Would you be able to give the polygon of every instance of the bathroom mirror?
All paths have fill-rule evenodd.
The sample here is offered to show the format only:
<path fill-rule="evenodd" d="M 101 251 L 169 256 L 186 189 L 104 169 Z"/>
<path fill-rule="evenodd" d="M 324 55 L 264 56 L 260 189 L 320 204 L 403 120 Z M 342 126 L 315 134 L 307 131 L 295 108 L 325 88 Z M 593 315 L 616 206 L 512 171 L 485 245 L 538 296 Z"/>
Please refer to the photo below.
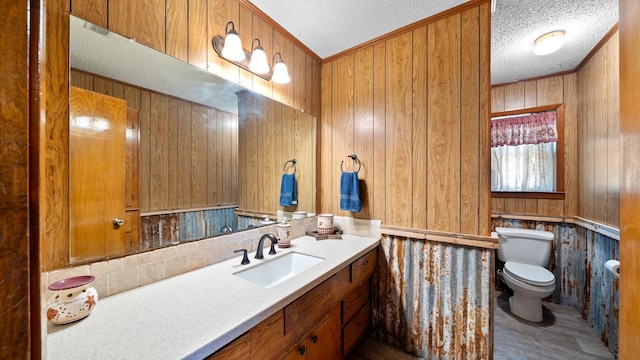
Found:
<path fill-rule="evenodd" d="M 209 237 L 259 226 L 266 215 L 276 221 L 278 212 L 291 219 L 292 212 L 302 210 L 311 215 L 315 213 L 315 198 L 316 120 L 313 116 L 257 94 L 195 66 L 184 62 L 106 30 L 70 15 L 70 51 L 71 85 L 105 93 L 99 86 L 108 82 L 116 97 L 127 98 L 127 107 L 131 105 L 129 90 L 148 94 L 148 102 L 140 111 L 141 126 L 147 126 L 148 136 L 140 136 L 139 144 L 147 153 L 141 154 L 139 178 L 148 194 L 142 197 L 139 208 L 140 222 L 140 245 L 129 247 L 131 253 Z M 280 176 L 296 172 L 299 201 L 297 206 L 279 207 Z M 186 123 L 190 133 L 187 158 L 178 154 L 180 145 L 162 145 L 161 137 L 182 132 Z M 199 177 L 189 188 L 174 190 L 175 184 L 163 185 L 162 176 L 172 173 L 178 183 L 186 176 Z M 165 104 L 169 110 L 190 114 L 188 122 L 175 124 L 176 119 L 160 110 Z M 158 159 L 170 161 L 181 169 L 169 170 L 148 165 Z M 161 128 L 156 128 L 153 122 L 159 116 L 167 117 Z M 218 162 L 196 163 L 194 159 L 208 157 Z M 219 142 L 202 144 L 201 139 L 212 139 L 214 133 Z M 159 198 L 156 194 L 163 193 L 170 188 L 173 194 Z M 295 168 L 287 161 L 296 159 Z M 164 154 L 154 154 L 159 149 L 164 149 Z M 240 94 L 246 101 L 239 105 Z M 183 158 L 191 162 L 185 166 Z"/>

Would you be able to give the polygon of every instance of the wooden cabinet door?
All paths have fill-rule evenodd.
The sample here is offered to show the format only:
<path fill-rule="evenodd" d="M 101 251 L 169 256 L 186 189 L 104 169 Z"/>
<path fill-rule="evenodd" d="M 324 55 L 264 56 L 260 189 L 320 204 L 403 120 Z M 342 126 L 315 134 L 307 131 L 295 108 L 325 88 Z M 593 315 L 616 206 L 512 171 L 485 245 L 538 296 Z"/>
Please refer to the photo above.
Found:
<path fill-rule="evenodd" d="M 126 133 L 126 104 L 124 100 L 73 87 L 70 88 L 69 180 L 70 251 L 71 263 L 115 255 L 124 254 L 127 248 L 124 226 L 114 225 L 114 219 L 125 219 Z"/>
<path fill-rule="evenodd" d="M 281 360 L 298 360 L 307 359 L 307 338 L 305 337 L 288 352 Z"/>
<path fill-rule="evenodd" d="M 245 334 L 224 347 L 217 352 L 210 356 L 205 359 L 207 360 L 243 360 L 250 359 L 250 340 L 249 335 Z"/>
<path fill-rule="evenodd" d="M 318 327 L 311 331 L 307 338 L 307 359 L 314 360 L 333 360 L 341 358 L 341 348 L 340 313 L 339 308 L 335 308 L 323 321 Z"/>

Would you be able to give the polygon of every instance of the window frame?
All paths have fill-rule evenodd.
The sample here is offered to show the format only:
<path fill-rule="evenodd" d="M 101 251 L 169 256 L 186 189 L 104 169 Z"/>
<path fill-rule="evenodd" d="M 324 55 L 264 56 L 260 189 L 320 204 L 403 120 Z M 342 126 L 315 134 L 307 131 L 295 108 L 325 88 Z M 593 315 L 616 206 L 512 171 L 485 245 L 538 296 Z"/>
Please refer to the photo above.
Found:
<path fill-rule="evenodd" d="M 490 113 L 490 120 L 495 117 L 499 117 L 550 111 L 556 110 L 556 128 L 558 135 L 558 139 L 556 147 L 556 190 L 553 192 L 532 192 L 492 191 L 492 197 L 501 198 L 526 198 L 549 199 L 564 199 L 565 195 L 564 178 L 564 104 L 554 104 L 550 105 L 499 112 Z"/>

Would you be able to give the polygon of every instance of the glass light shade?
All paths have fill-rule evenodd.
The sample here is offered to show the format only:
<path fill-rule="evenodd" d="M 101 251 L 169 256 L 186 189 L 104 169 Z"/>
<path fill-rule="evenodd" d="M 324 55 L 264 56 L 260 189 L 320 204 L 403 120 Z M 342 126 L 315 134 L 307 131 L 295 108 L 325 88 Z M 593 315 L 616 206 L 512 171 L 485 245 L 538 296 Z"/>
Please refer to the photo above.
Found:
<path fill-rule="evenodd" d="M 287 67 L 284 61 L 280 60 L 279 61 L 275 63 L 273 72 L 272 81 L 276 83 L 284 84 L 285 83 L 289 83 L 291 79 L 290 78 L 289 76 Z"/>
<path fill-rule="evenodd" d="M 245 59 L 245 55 L 238 33 L 232 28 L 225 36 L 224 46 L 222 50 L 222 56 L 229 60 L 234 61 L 242 61 Z"/>
<path fill-rule="evenodd" d="M 555 52 L 563 46 L 565 40 L 564 37 L 564 31 L 554 31 L 543 35 L 536 39 L 534 43 L 534 48 L 533 52 L 537 55 L 546 55 Z"/>
<path fill-rule="evenodd" d="M 253 72 L 259 74 L 265 74 L 269 72 L 270 68 L 268 63 L 266 54 L 263 48 L 259 45 L 254 48 L 251 56 L 251 60 L 249 65 L 249 69 Z"/>

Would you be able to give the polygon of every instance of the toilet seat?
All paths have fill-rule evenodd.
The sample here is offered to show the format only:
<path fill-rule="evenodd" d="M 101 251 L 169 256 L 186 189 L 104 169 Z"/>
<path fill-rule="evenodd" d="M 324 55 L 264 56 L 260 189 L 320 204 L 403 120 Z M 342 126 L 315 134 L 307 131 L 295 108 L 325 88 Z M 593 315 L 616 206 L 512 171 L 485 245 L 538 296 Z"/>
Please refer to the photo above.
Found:
<path fill-rule="evenodd" d="M 543 267 L 514 262 L 506 262 L 503 270 L 512 277 L 526 284 L 537 286 L 549 286 L 555 283 L 555 275 Z"/>

